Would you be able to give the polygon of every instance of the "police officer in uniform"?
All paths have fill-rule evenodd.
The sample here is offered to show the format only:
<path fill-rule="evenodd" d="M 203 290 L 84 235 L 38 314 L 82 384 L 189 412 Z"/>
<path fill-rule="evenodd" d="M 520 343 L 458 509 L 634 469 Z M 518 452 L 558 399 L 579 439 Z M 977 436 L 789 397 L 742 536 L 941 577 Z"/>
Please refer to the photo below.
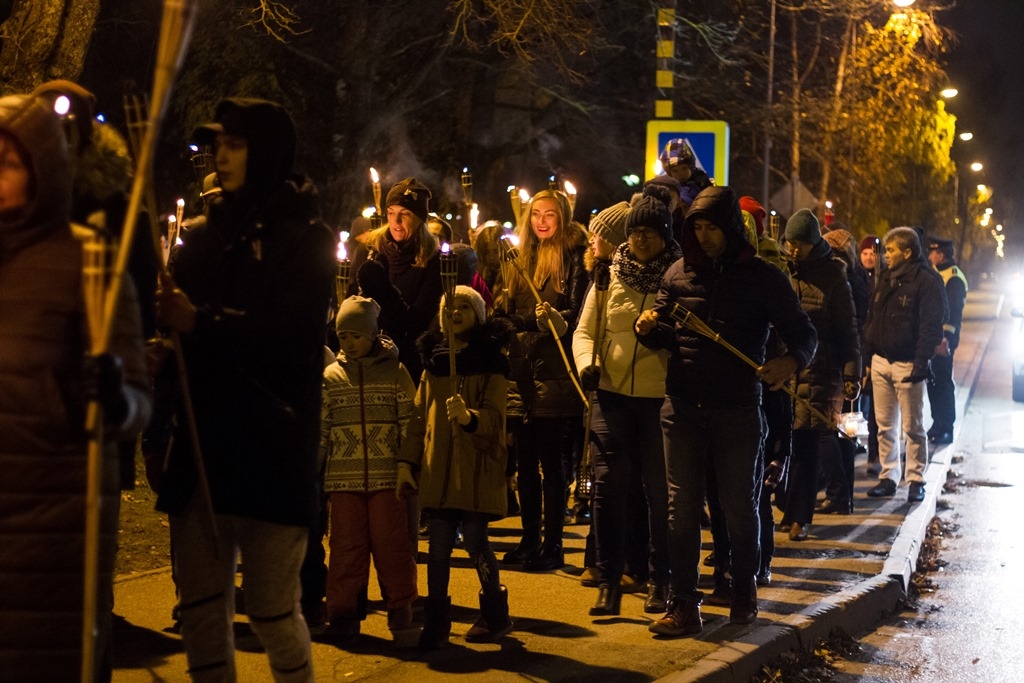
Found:
<path fill-rule="evenodd" d="M 949 310 L 949 318 L 943 326 L 943 340 L 936 348 L 931 364 L 934 381 L 927 384 L 927 390 L 931 407 L 932 425 L 928 431 L 929 443 L 936 445 L 944 445 L 952 442 L 955 417 L 955 388 L 953 380 L 953 354 L 958 345 L 964 305 L 968 288 L 967 279 L 953 258 L 953 241 L 933 236 L 927 239 L 928 260 L 943 279 Z"/>

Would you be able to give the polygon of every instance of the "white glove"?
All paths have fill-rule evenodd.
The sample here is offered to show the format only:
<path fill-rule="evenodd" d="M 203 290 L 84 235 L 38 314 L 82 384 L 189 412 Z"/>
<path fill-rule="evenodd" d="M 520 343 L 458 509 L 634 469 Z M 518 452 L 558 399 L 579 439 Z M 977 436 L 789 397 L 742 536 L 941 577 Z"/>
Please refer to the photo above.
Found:
<path fill-rule="evenodd" d="M 548 323 L 549 319 L 555 328 L 556 336 L 560 337 L 564 335 L 568 328 L 567 324 L 559 312 L 551 307 L 547 302 L 536 306 L 535 311 L 538 327 L 542 330 L 550 330 Z"/>
<path fill-rule="evenodd" d="M 472 417 L 461 395 L 457 394 L 447 399 L 446 405 L 447 409 L 447 414 L 449 421 L 454 421 L 463 426 L 468 425 Z"/>

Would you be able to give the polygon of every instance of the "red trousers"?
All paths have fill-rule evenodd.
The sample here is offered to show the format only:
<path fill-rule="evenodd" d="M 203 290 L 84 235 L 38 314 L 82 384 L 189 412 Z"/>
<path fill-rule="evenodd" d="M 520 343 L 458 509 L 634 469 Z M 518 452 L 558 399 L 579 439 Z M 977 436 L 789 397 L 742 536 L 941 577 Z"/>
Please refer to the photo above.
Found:
<path fill-rule="evenodd" d="M 406 503 L 396 499 L 393 489 L 369 493 L 353 492 L 330 492 L 330 552 L 326 592 L 327 619 L 339 616 L 356 616 L 358 596 L 368 587 L 370 561 L 372 557 L 382 589 L 386 592 L 388 609 L 400 608 L 411 603 L 417 596 L 417 569 L 415 559 L 410 550 Z"/>

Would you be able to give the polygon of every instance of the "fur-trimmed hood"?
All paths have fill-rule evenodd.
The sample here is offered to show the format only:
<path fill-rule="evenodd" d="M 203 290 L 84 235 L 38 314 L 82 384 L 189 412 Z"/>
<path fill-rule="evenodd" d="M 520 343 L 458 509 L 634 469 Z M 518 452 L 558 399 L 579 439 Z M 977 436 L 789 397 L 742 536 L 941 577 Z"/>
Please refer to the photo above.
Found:
<path fill-rule="evenodd" d="M 456 352 L 456 372 L 460 375 L 487 374 L 500 374 L 507 376 L 511 370 L 506 352 L 515 336 L 515 326 L 505 318 L 493 318 L 469 331 L 468 346 Z M 448 343 L 435 320 L 427 330 L 417 339 L 417 349 L 426 371 L 434 375 L 449 375 Z"/>

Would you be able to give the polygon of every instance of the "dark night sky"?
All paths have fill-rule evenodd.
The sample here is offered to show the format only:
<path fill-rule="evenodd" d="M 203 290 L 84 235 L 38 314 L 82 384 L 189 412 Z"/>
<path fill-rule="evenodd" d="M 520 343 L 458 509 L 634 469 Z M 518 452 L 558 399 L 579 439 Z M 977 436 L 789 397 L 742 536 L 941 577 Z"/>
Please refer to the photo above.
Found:
<path fill-rule="evenodd" d="M 1006 226 L 1009 236 L 1013 235 L 1024 242 L 1024 134 L 1021 129 L 1024 118 L 1024 50 L 1021 39 L 1021 28 L 1024 24 L 1024 0 L 959 0 L 958 5 L 938 21 L 957 32 L 957 41 L 947 58 L 950 81 L 960 92 L 949 104 L 949 109 L 958 116 L 957 130 L 974 132 L 975 138 L 968 142 L 956 141 L 954 156 L 963 168 L 975 159 L 986 165 L 980 180 L 993 186 L 995 191 L 993 202 L 997 211 L 996 218 Z"/>

